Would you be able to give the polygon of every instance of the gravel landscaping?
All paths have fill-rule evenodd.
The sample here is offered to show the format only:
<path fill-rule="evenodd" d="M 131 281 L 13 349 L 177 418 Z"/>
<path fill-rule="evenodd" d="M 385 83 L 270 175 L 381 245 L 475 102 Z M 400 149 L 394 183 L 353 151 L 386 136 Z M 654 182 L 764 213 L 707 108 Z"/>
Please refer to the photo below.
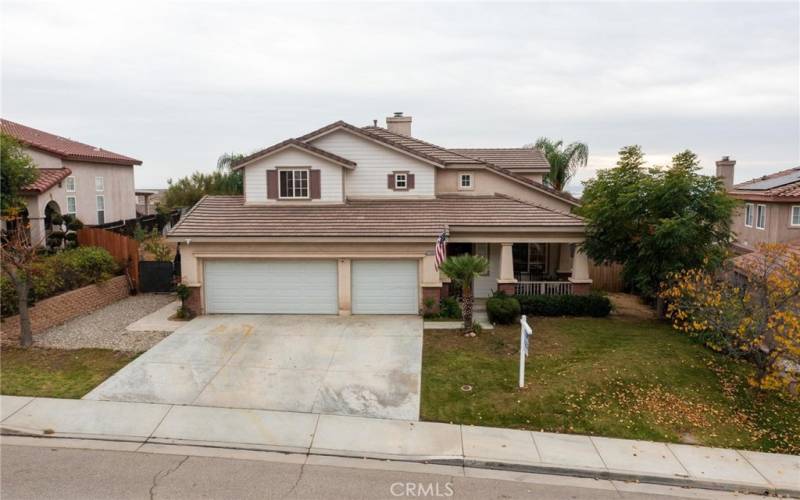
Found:
<path fill-rule="evenodd" d="M 49 329 L 34 338 L 37 346 L 64 349 L 97 348 L 136 352 L 145 351 L 170 334 L 163 332 L 127 332 L 125 327 L 175 300 L 174 294 L 141 294 L 132 296 L 87 315 Z"/>

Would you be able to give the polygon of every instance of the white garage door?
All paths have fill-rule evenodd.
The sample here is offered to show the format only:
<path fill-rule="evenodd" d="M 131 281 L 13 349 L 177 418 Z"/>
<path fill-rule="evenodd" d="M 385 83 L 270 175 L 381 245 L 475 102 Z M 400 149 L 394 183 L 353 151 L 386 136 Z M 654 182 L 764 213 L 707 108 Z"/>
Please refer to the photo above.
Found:
<path fill-rule="evenodd" d="M 302 314 L 338 314 L 337 271 L 336 261 L 220 261 L 207 261 L 204 266 L 204 283 L 207 313 Z"/>
<path fill-rule="evenodd" d="M 352 260 L 352 314 L 418 314 L 418 301 L 417 297 L 418 283 L 418 262 L 413 260 Z"/>

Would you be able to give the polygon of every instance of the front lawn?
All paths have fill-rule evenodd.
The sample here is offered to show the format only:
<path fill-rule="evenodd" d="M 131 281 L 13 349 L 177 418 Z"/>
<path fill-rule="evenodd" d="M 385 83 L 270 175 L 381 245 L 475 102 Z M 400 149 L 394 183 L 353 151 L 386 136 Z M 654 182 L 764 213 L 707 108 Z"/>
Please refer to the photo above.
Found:
<path fill-rule="evenodd" d="M 6 395 L 69 398 L 80 398 L 135 358 L 138 354 L 126 353 L 103 349 L 85 349 L 69 350 L 34 348 L 24 349 L 4 346 L 0 352 L 0 394 Z"/>
<path fill-rule="evenodd" d="M 749 387 L 746 379 L 752 372 L 752 366 L 718 355 L 663 324 L 649 320 L 613 318 L 532 318 L 534 333 L 526 373 L 526 389 L 517 390 L 519 326 L 502 327 L 469 339 L 450 331 L 426 331 L 424 340 L 421 415 L 423 420 L 685 443 L 789 453 L 800 453 L 800 401 L 787 401 L 774 394 L 761 393 Z M 469 392 L 461 388 L 466 385 L 473 386 Z"/>

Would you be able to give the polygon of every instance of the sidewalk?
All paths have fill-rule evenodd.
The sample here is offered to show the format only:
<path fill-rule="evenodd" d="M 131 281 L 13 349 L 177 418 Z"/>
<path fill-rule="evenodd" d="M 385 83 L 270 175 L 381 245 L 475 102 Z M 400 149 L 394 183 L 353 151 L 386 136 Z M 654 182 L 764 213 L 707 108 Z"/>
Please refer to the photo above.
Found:
<path fill-rule="evenodd" d="M 144 444 L 210 446 L 222 448 L 426 463 L 628 481 L 719 490 L 800 496 L 800 456 L 774 454 L 663 443 L 422 422 L 414 422 L 313 414 L 154 404 L 0 396 L 1 433 L 70 438 L 114 440 L 130 444 L 134 449 Z"/>

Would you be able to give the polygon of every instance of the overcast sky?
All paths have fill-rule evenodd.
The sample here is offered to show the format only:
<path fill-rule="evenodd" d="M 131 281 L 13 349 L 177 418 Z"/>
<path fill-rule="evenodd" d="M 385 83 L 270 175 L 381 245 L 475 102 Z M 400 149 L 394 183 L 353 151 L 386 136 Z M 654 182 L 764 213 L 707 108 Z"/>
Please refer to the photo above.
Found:
<path fill-rule="evenodd" d="M 662 163 L 686 147 L 700 154 L 706 172 L 713 172 L 715 159 L 728 154 L 737 160 L 736 182 L 800 164 L 800 10 L 798 2 L 706 3 L 612 3 L 266 4 L 251 2 L 18 2 L 2 0 L 2 117 L 143 160 L 136 172 L 137 188 L 165 187 L 167 181 L 198 170 L 211 171 L 222 152 L 250 152 L 341 119 L 362 126 L 400 110 L 413 117 L 412 135 L 448 147 L 517 147 L 543 136 L 585 141 L 590 149 L 589 167 L 580 173 L 579 180 L 593 176 L 596 169 L 612 166 L 621 145 L 641 144 L 652 163 Z"/>

